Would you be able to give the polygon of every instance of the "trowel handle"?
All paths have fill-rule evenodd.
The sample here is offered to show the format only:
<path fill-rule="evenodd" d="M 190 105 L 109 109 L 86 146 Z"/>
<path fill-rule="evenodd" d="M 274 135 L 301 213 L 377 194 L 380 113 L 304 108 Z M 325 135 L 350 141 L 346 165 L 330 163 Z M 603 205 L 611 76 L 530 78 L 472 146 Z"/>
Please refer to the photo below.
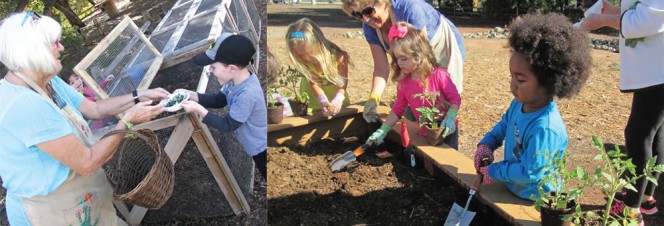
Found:
<path fill-rule="evenodd" d="M 478 191 L 480 186 L 481 185 L 483 181 L 484 175 L 478 170 L 476 173 L 476 177 L 474 182 L 471 188 L 472 189 L 476 191 Z M 481 161 L 480 167 L 485 167 L 489 165 L 490 163 L 489 158 L 483 158 Z"/>

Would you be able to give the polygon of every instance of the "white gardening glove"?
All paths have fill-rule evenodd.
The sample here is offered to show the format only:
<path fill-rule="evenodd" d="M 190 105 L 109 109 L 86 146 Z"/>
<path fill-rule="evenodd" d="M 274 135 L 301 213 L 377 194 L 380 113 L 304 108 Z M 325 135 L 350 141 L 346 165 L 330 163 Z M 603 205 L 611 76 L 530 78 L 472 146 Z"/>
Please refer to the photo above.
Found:
<path fill-rule="evenodd" d="M 333 114 L 332 113 L 329 109 L 330 105 L 331 107 L 332 105 L 329 101 L 326 95 L 319 95 L 317 98 L 321 106 L 322 114 L 326 117 L 328 117 Z"/>
<path fill-rule="evenodd" d="M 333 116 L 339 113 L 341 109 L 343 101 L 345 100 L 345 95 L 342 93 L 337 93 L 331 102 L 331 104 L 333 107 L 333 109 L 328 109 L 331 110 L 332 110 L 331 115 Z"/>

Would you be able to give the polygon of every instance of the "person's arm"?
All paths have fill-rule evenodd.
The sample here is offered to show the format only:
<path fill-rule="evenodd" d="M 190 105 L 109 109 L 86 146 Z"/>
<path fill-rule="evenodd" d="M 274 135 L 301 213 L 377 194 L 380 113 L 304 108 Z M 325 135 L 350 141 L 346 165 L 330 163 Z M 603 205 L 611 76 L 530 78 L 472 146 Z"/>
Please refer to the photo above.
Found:
<path fill-rule="evenodd" d="M 88 119 L 99 119 L 118 114 L 126 110 L 135 105 L 134 99 L 132 94 L 128 94 L 120 96 L 112 97 L 107 99 L 99 100 L 96 102 L 86 99 L 84 99 L 80 106 L 77 109 Z M 157 100 L 161 100 L 170 94 L 167 91 L 161 88 L 149 89 L 151 90 L 138 91 L 138 96 L 140 101 Z"/>
<path fill-rule="evenodd" d="M 371 52 L 374 63 L 374 70 L 372 84 L 371 94 L 376 94 L 380 98 L 386 86 L 386 83 L 390 72 L 388 59 L 385 51 L 380 45 L 372 44 L 371 43 L 370 48 Z"/>
<path fill-rule="evenodd" d="M 494 163 L 489 166 L 488 171 L 491 178 L 499 181 L 515 183 L 519 184 L 536 183 L 540 180 L 545 172 L 544 168 L 551 160 L 547 158 L 546 151 L 551 152 L 547 155 L 552 155 L 562 150 L 555 150 L 555 148 L 560 147 L 558 134 L 546 128 L 538 127 L 540 128 L 534 128 L 531 135 L 524 141 L 524 151 L 520 161 L 503 161 Z"/>
<path fill-rule="evenodd" d="M 516 102 L 515 100 L 512 100 L 510 107 L 503 115 L 501 120 L 495 125 L 491 131 L 487 132 L 483 138 L 481 139 L 479 143 L 488 145 L 493 151 L 502 145 L 505 138 L 507 125 L 509 121 L 509 115 Z"/>
<path fill-rule="evenodd" d="M 408 105 L 408 101 L 406 95 L 406 91 L 407 87 L 403 87 L 406 85 L 402 84 L 398 84 L 397 87 L 397 94 L 395 100 L 395 101 L 391 107 L 391 113 L 394 113 L 398 118 L 402 117 Z M 412 109 L 410 110 L 414 110 L 416 109 Z"/>
<path fill-rule="evenodd" d="M 461 104 L 461 98 L 459 93 L 455 85 L 452 81 L 449 75 L 445 69 L 439 68 L 436 73 L 440 73 L 439 80 L 439 85 L 443 95 L 446 101 L 450 103 L 450 109 L 458 109 Z"/>
<path fill-rule="evenodd" d="M 221 91 L 215 94 L 208 94 L 196 93 L 196 99 L 191 99 L 197 102 L 204 107 L 211 108 L 222 108 L 226 106 L 228 104 L 226 95 L 224 94 Z"/>
<path fill-rule="evenodd" d="M 337 92 L 339 94 L 344 95 L 349 82 L 348 77 L 349 57 L 345 55 L 341 54 L 340 54 L 338 58 L 338 70 L 340 74 L 340 76 L 344 78 L 345 83 L 342 87 L 338 87 Z"/>
<path fill-rule="evenodd" d="M 50 155 L 54 158 L 70 168 L 75 172 L 81 175 L 91 175 L 107 161 L 110 159 L 117 148 L 124 135 L 120 134 L 109 136 L 101 140 L 96 144 L 89 148 L 84 145 L 76 136 L 71 133 L 65 136 L 36 144 L 37 147 Z M 134 107 L 127 111 L 122 120 L 134 124 L 144 122 L 150 120 L 163 111 L 165 105 L 149 106 L 150 102 L 141 102 Z M 113 130 L 125 129 L 128 127 L 123 123 L 118 123 Z"/>
<path fill-rule="evenodd" d="M 623 13 L 620 22 L 620 32 L 625 39 L 647 37 L 664 32 L 664 3 L 660 0 L 643 0 L 636 3 Z"/>

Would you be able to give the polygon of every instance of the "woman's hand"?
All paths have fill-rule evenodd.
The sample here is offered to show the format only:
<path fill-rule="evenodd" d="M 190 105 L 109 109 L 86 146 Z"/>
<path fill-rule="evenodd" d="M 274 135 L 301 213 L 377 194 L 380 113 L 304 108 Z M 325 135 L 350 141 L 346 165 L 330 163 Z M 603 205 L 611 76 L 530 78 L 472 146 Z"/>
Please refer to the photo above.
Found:
<path fill-rule="evenodd" d="M 149 101 L 144 101 L 137 104 L 127 110 L 124 115 L 123 120 L 124 120 L 133 124 L 138 124 L 149 121 L 164 111 L 165 107 L 165 103 L 159 104 L 160 105 L 151 106 L 152 102 L 151 100 L 147 100 Z"/>
<path fill-rule="evenodd" d="M 196 102 L 191 100 L 188 100 L 183 102 L 182 101 L 181 105 L 186 112 L 191 113 L 196 113 L 201 117 L 205 117 L 206 114 L 207 116 L 208 110 Z"/>
<path fill-rule="evenodd" d="M 159 101 L 165 98 L 170 94 L 169 92 L 162 88 L 153 88 L 155 89 L 150 89 L 142 91 L 139 91 L 138 94 L 139 100 L 144 101 L 148 100 Z"/>
<path fill-rule="evenodd" d="M 198 93 L 190 90 L 184 89 L 177 89 L 172 93 L 184 92 L 189 94 L 189 100 L 197 102 L 199 102 L 198 95 Z"/>

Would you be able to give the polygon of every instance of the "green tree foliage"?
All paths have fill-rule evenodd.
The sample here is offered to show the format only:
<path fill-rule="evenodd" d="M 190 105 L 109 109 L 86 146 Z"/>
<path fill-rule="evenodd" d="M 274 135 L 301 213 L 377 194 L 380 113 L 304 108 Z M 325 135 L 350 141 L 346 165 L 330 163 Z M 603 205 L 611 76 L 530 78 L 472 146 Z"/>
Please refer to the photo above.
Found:
<path fill-rule="evenodd" d="M 571 10 L 581 10 L 576 7 L 584 0 L 480 0 L 480 3 L 487 17 L 493 18 L 508 19 L 523 14 L 537 12 L 554 12 L 567 13 Z M 617 0 L 608 0 L 615 5 L 619 5 L 621 1 Z M 594 3 L 594 0 L 589 1 Z"/>

